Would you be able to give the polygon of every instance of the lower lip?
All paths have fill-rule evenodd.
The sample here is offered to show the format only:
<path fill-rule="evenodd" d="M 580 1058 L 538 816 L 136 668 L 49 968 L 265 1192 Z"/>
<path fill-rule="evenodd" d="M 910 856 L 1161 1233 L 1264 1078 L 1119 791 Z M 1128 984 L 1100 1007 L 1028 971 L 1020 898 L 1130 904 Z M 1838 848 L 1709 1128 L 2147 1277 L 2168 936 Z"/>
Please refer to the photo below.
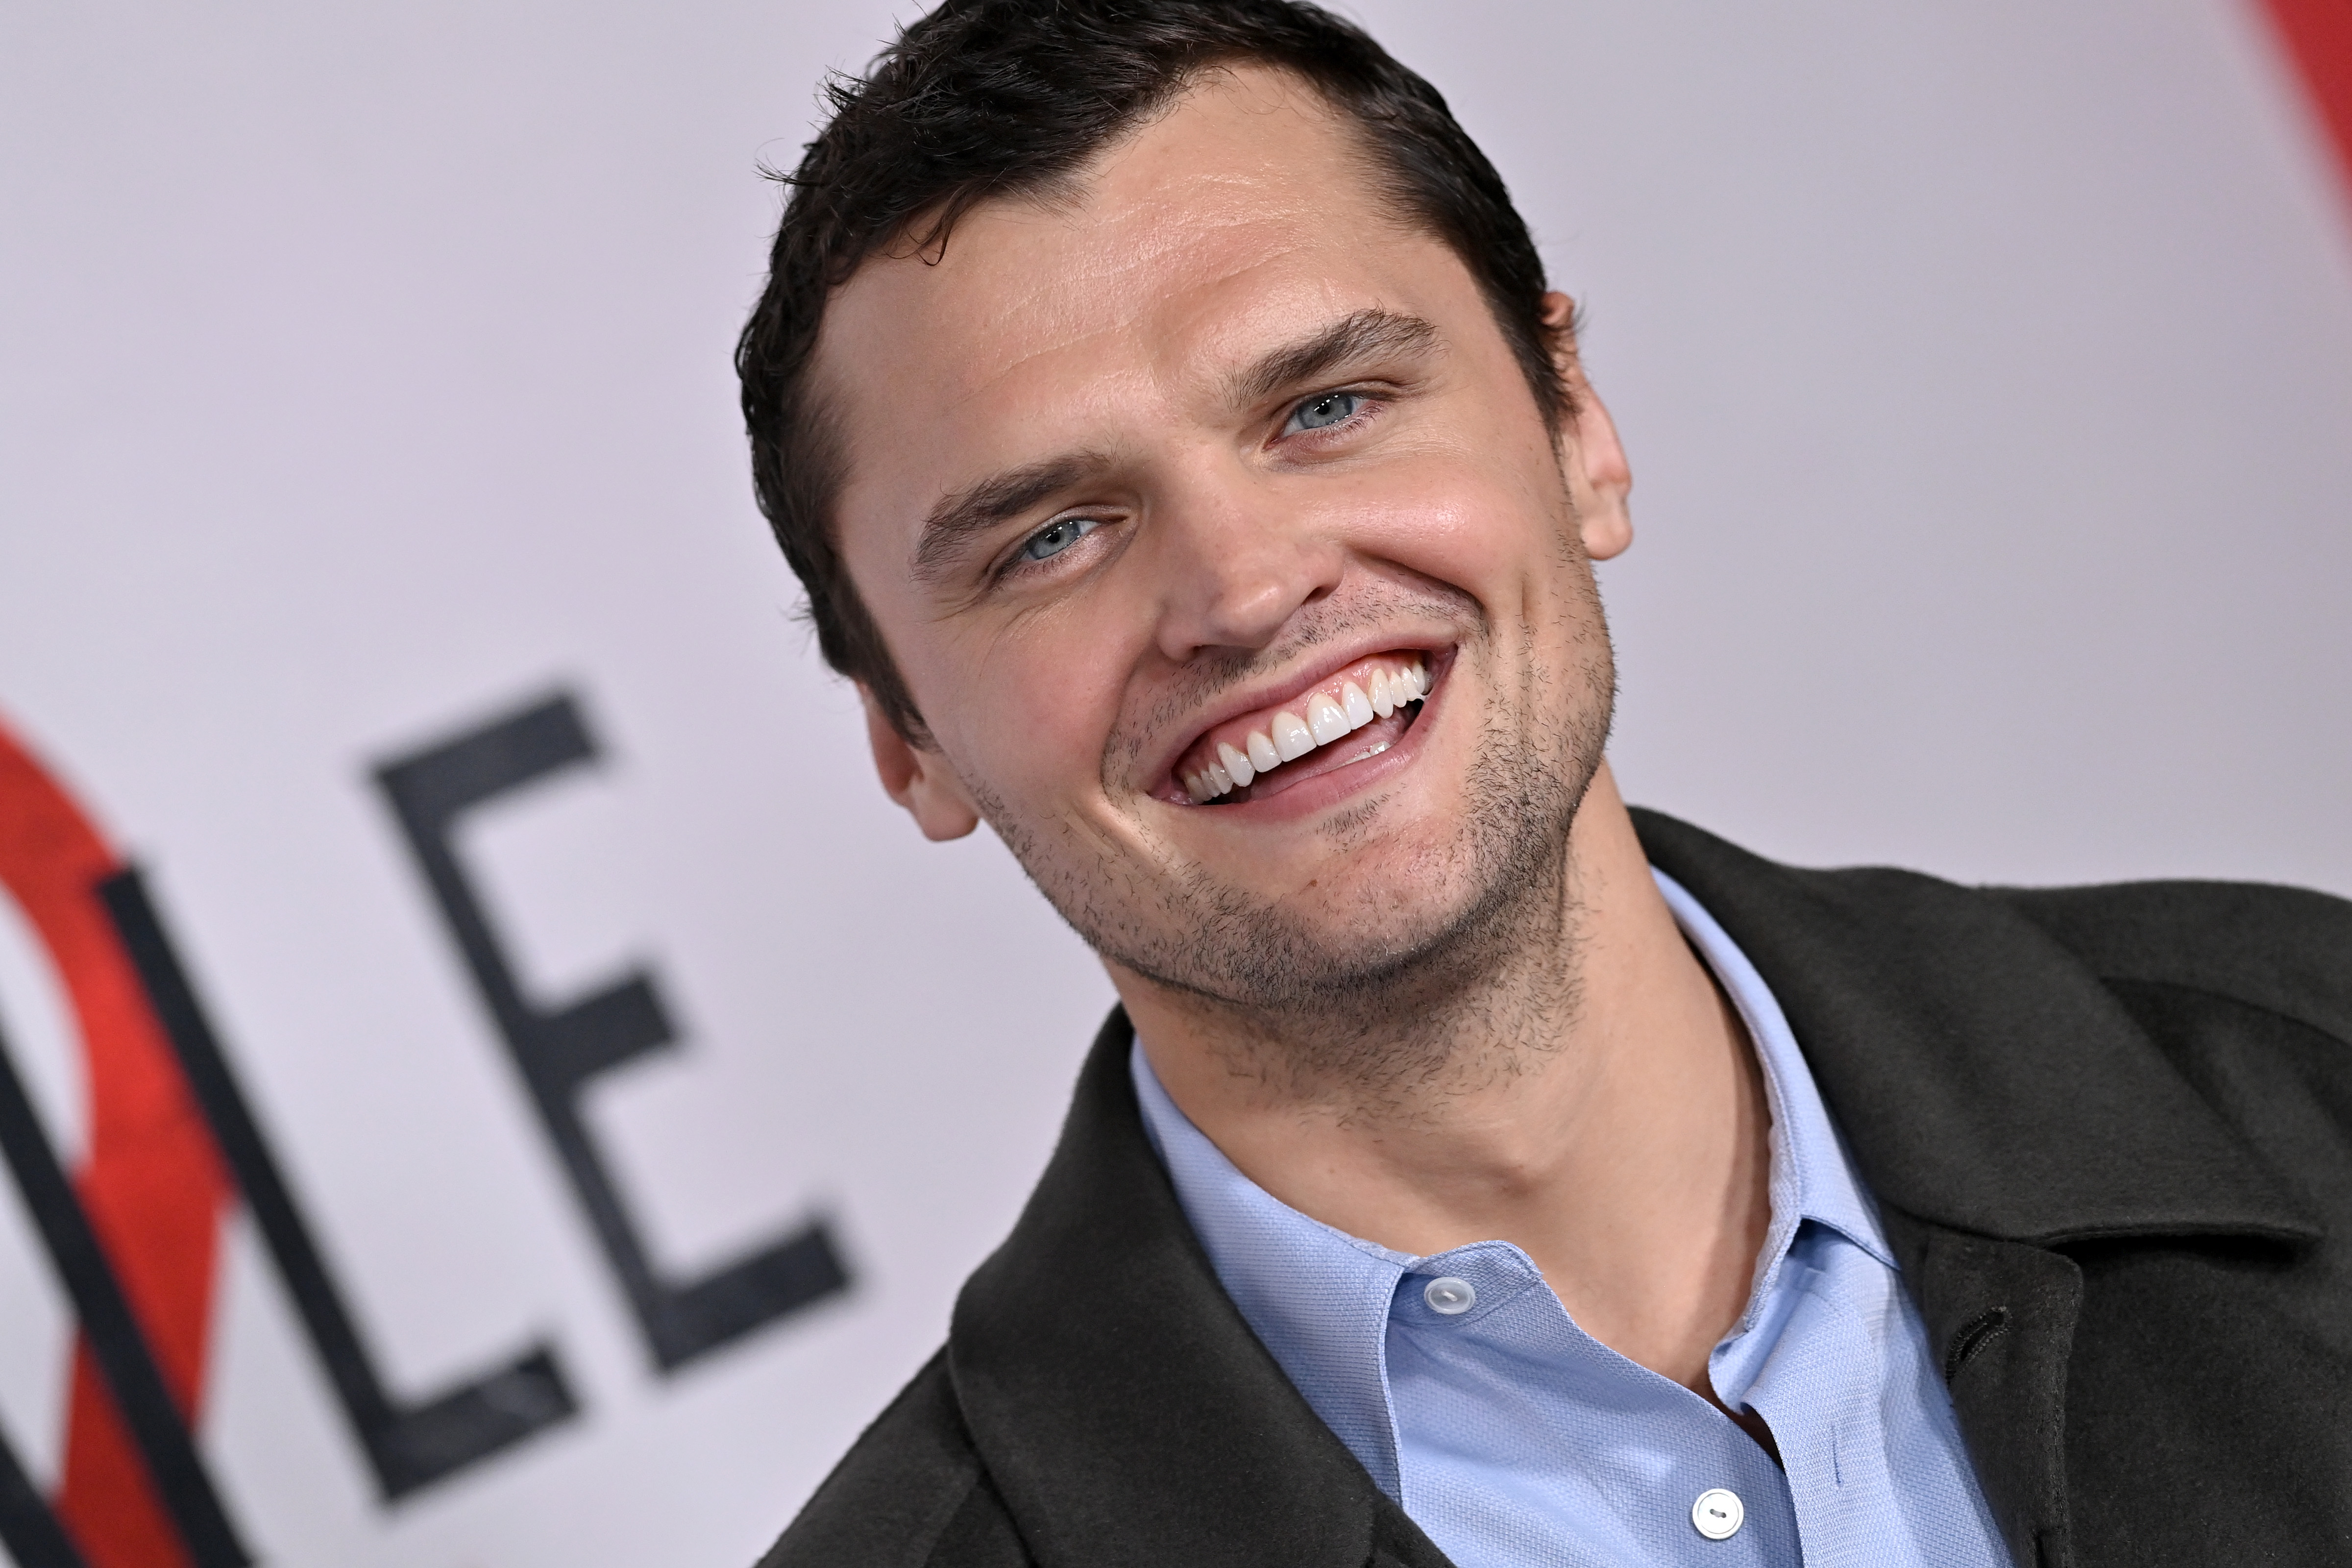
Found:
<path fill-rule="evenodd" d="M 1419 714 L 1396 740 L 1383 751 L 1289 784 L 1265 796 L 1223 805 L 1205 805 L 1190 809 L 1238 822 L 1283 823 L 1315 815 L 1379 784 L 1416 760 L 1433 724 L 1434 708 L 1445 687 L 1442 672 L 1428 698 L 1423 700 Z M 1332 743 L 1345 747 L 1348 738 Z"/>

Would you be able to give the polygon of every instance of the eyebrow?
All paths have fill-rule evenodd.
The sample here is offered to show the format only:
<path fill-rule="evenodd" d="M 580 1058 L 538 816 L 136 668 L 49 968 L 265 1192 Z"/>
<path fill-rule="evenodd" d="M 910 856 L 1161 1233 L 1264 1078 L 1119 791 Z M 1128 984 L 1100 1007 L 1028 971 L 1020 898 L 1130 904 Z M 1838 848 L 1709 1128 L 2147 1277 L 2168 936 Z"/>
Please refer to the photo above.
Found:
<path fill-rule="evenodd" d="M 1280 392 L 1325 377 L 1339 367 L 1384 355 L 1425 355 L 1438 344 L 1438 329 L 1422 318 L 1370 307 L 1336 321 L 1305 340 L 1270 351 L 1230 380 L 1229 395 L 1238 405 L 1255 404 Z"/>
<path fill-rule="evenodd" d="M 995 475 L 941 500 L 920 525 L 911 571 L 918 581 L 935 584 L 951 574 L 967 542 L 1034 509 L 1040 502 L 1111 468 L 1113 459 L 1102 452 L 1084 451 L 1056 456 Z M 1438 344 L 1438 329 L 1423 318 L 1367 307 L 1332 322 L 1300 341 L 1274 348 L 1228 379 L 1228 400 L 1243 407 L 1330 374 L 1336 369 L 1384 355 L 1425 355 Z"/>
<path fill-rule="evenodd" d="M 1111 466 L 1108 456 L 1097 452 L 1079 452 L 1055 457 L 997 475 L 944 499 L 924 521 L 911 564 L 917 580 L 932 584 L 948 575 L 965 542 L 1034 508 L 1043 500 Z"/>

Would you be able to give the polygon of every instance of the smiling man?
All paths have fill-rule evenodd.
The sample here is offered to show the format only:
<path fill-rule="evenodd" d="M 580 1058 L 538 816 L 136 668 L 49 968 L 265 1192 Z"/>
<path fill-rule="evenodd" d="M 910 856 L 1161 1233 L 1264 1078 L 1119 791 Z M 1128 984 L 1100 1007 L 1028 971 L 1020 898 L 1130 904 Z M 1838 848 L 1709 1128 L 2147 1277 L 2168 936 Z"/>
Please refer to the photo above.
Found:
<path fill-rule="evenodd" d="M 859 685 L 882 785 L 934 839 L 990 825 L 1107 967 L 1121 998 L 1084 1072 L 1060 1148 L 1016 1231 L 963 1291 L 947 1346 L 863 1438 L 770 1556 L 783 1564 L 1961 1564 L 2326 1560 L 2352 1548 L 2351 1178 L 2352 911 L 2314 894 L 2214 885 L 1991 893 L 1894 871 L 1790 871 L 1621 801 L 1605 760 L 1615 676 L 1592 564 L 1631 543 L 1628 461 L 1503 185 L 1431 89 L 1347 23 L 1284 0 L 948 0 L 851 85 L 799 171 L 740 361 L 761 501 L 805 587 L 826 658 Z"/>

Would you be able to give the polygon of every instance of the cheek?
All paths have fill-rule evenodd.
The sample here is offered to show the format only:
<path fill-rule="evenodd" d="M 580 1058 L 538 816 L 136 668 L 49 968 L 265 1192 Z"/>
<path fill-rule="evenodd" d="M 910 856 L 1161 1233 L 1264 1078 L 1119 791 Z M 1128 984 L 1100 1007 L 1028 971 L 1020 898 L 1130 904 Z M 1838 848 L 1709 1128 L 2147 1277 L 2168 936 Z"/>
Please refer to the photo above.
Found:
<path fill-rule="evenodd" d="M 1417 462 L 1405 471 L 1390 471 L 1362 494 L 1351 531 L 1357 549 L 1467 593 L 1490 608 L 1521 596 L 1528 575 L 1557 569 L 1567 508 L 1557 495 L 1548 496 L 1480 465 L 1450 458 Z"/>
<path fill-rule="evenodd" d="M 1087 617 L 1056 609 L 967 637 L 944 638 L 929 648 L 923 685 L 940 692 L 933 731 L 966 778 L 1009 811 L 1023 816 L 1055 815 L 1072 800 L 1099 794 L 1101 761 L 1121 696 L 1117 673 L 1128 667 L 1119 651 L 1106 647 Z"/>
<path fill-rule="evenodd" d="M 1120 667 L 1108 649 L 1090 642 L 1086 620 L 1061 607 L 1026 616 L 943 616 L 917 599 L 901 576 L 894 582 L 886 571 L 896 542 L 845 530 L 844 551 L 856 582 L 881 585 L 864 595 L 925 723 L 964 782 L 1007 810 L 1027 816 L 1053 807 L 1039 804 L 1095 775 L 1118 692 L 1099 690 L 1107 672 Z"/>

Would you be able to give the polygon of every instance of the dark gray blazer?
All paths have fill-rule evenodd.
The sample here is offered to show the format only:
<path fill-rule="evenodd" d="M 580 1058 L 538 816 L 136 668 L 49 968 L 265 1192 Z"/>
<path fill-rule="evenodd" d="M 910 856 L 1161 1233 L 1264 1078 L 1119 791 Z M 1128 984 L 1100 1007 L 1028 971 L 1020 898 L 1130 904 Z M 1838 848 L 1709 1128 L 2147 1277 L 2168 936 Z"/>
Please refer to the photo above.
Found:
<path fill-rule="evenodd" d="M 1791 870 L 1654 813 L 1635 814 L 1650 859 L 1686 886 L 1747 953 L 1779 998 L 1872 1193 L 1943 1365 L 1982 1488 L 2021 1565 L 2352 1563 L 2352 905 L 2307 891 L 2234 884 L 2159 883 L 2035 891 L 1969 889 L 1901 870 Z M 762 1568 L 1439 1568 L 1446 1560 L 1384 1495 L 1296 1392 L 1220 1288 L 1147 1141 L 1125 1067 L 1129 1027 L 1115 1012 L 1087 1062 L 1057 1152 L 1013 1234 L 964 1288 L 946 1345 L 859 1441 L 765 1559 Z"/>

